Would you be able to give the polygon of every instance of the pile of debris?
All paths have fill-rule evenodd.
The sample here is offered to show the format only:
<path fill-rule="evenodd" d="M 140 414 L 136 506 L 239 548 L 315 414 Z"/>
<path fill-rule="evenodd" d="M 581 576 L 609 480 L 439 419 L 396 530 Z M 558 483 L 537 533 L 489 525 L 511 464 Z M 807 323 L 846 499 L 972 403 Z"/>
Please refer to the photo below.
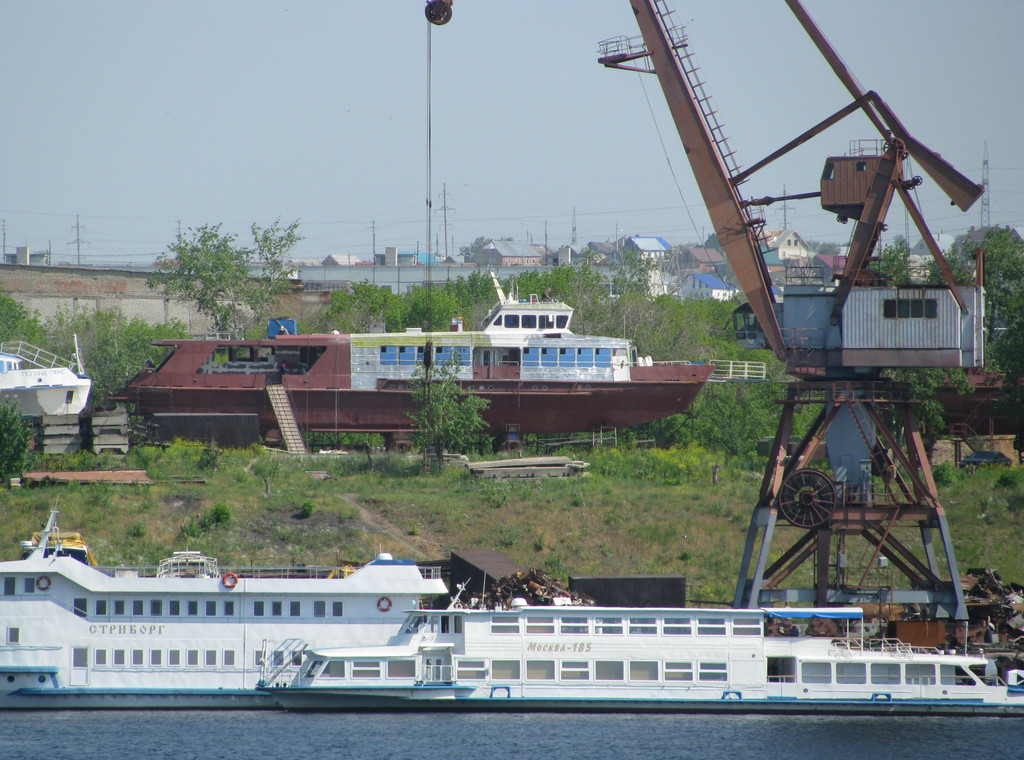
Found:
<path fill-rule="evenodd" d="M 522 598 L 529 606 L 580 605 L 592 606 L 594 602 L 589 596 L 570 591 L 554 578 L 541 570 L 534 569 L 524 572 L 518 572 L 504 577 L 490 584 L 486 592 L 478 602 L 479 607 L 486 609 L 511 609 L 513 599 Z"/>
<path fill-rule="evenodd" d="M 972 623 L 985 625 L 994 640 L 1024 652 L 1024 585 L 1003 581 L 997 572 L 991 569 L 968 569 L 962 577 L 962 581 L 969 613 Z"/>

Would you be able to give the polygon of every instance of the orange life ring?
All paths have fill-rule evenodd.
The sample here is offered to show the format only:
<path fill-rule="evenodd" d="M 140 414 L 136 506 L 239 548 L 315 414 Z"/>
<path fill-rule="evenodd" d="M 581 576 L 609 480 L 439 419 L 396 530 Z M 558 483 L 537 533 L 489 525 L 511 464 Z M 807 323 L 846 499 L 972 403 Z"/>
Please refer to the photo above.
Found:
<path fill-rule="evenodd" d="M 229 572 L 223 575 L 222 580 L 223 585 L 228 589 L 233 589 L 237 585 L 238 581 L 238 576 L 233 572 Z"/>
<path fill-rule="evenodd" d="M 377 607 L 380 612 L 386 612 L 390 610 L 392 606 L 392 602 L 388 597 L 384 596 L 379 599 L 377 603 Z"/>
<path fill-rule="evenodd" d="M 39 590 L 44 591 L 48 590 L 52 584 L 50 577 L 45 575 L 37 577 L 36 586 Z"/>

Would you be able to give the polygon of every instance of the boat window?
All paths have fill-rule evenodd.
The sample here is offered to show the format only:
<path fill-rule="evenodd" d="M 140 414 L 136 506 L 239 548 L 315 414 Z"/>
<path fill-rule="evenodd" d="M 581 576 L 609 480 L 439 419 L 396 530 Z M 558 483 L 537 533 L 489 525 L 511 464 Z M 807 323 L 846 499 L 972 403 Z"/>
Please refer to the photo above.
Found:
<path fill-rule="evenodd" d="M 623 634 L 623 628 L 622 619 L 617 617 L 600 617 L 595 619 L 595 633 L 608 635 Z"/>
<path fill-rule="evenodd" d="M 180 616 L 180 600 L 170 600 L 168 604 L 168 614 L 171 616 Z"/>
<path fill-rule="evenodd" d="M 936 683 L 935 664 L 911 663 L 905 664 L 905 675 L 906 683 L 910 684 L 933 685 Z"/>
<path fill-rule="evenodd" d="M 598 680 L 615 681 L 620 681 L 624 680 L 624 663 L 621 661 L 595 661 L 595 677 Z"/>
<path fill-rule="evenodd" d="M 971 686 L 976 685 L 976 681 L 968 671 L 958 665 L 950 665 L 944 664 L 940 666 L 940 683 L 944 685 Z"/>
<path fill-rule="evenodd" d="M 131 652 L 131 661 L 132 666 L 142 666 L 144 663 L 144 651 L 141 649 L 132 649 Z"/>
<path fill-rule="evenodd" d="M 565 616 L 560 619 L 560 634 L 589 634 L 589 619 L 585 617 Z"/>
<path fill-rule="evenodd" d="M 590 676 L 589 667 L 589 662 L 585 661 L 561 661 L 560 678 L 563 680 L 589 680 Z"/>
<path fill-rule="evenodd" d="M 223 611 L 224 616 L 232 616 L 235 614 L 234 601 L 228 600 L 224 602 Z"/>
<path fill-rule="evenodd" d="M 733 619 L 733 635 L 738 636 L 760 636 L 762 633 L 762 622 L 760 618 L 756 617 L 738 617 Z"/>
<path fill-rule="evenodd" d="M 581 348 L 577 350 L 577 366 L 586 367 L 592 367 L 594 364 L 594 348 Z"/>
<path fill-rule="evenodd" d="M 114 600 L 114 615 L 125 615 L 125 600 Z"/>
<path fill-rule="evenodd" d="M 454 633 L 459 634 L 463 634 L 463 617 L 460 615 L 454 615 L 453 618 Z"/>
<path fill-rule="evenodd" d="M 460 660 L 457 664 L 457 678 L 461 680 L 480 680 L 485 679 L 487 675 L 487 671 L 483 660 Z"/>
<path fill-rule="evenodd" d="M 526 680 L 554 680 L 555 676 L 555 662 L 552 660 L 526 660 Z"/>
<path fill-rule="evenodd" d="M 676 618 L 665 618 L 663 622 L 663 631 L 664 635 L 692 635 L 692 622 L 690 618 L 684 617 Z"/>
<path fill-rule="evenodd" d="M 539 315 L 539 325 L 538 325 L 540 329 L 552 329 L 554 325 L 553 318 L 549 315 Z"/>
<path fill-rule="evenodd" d="M 519 618 L 508 618 L 496 617 L 491 619 L 491 634 L 516 634 L 520 633 Z"/>
<path fill-rule="evenodd" d="M 88 667 L 88 648 L 73 648 L 73 667 L 78 668 L 83 668 Z"/>
<path fill-rule="evenodd" d="M 7 635 L 7 644 L 20 644 L 20 628 L 16 627 L 9 627 Z"/>
<path fill-rule="evenodd" d="M 700 662 L 698 670 L 698 680 L 703 682 L 714 681 L 728 681 L 727 665 L 723 662 Z"/>
<path fill-rule="evenodd" d="M 233 667 L 235 664 L 235 650 L 225 650 L 223 654 L 223 666 Z"/>
<path fill-rule="evenodd" d="M 691 662 L 666 662 L 664 666 L 665 670 L 664 675 L 666 681 L 685 681 L 690 682 L 694 681 L 693 666 Z"/>
<path fill-rule="evenodd" d="M 521 677 L 521 664 L 519 660 L 492 660 L 491 665 L 491 672 L 492 680 L 519 680 Z"/>
<path fill-rule="evenodd" d="M 126 663 L 126 651 L 122 649 L 113 650 L 113 665 L 123 667 Z"/>
<path fill-rule="evenodd" d="M 831 664 L 827 662 L 803 662 L 801 665 L 801 681 L 804 683 L 831 683 L 832 678 L 831 673 Z"/>
<path fill-rule="evenodd" d="M 209 667 L 213 667 L 217 665 L 217 650 L 205 650 L 205 665 Z"/>
<path fill-rule="evenodd" d="M 272 601 L 271 606 L 271 616 L 282 616 L 283 612 L 283 603 L 280 601 Z"/>
<path fill-rule="evenodd" d="M 73 601 L 73 610 L 74 614 L 80 617 L 87 617 L 87 598 L 75 598 Z"/>
<path fill-rule="evenodd" d="M 186 665 L 191 666 L 199 666 L 199 650 L 186 650 Z"/>
<path fill-rule="evenodd" d="M 94 665 L 100 667 L 106 666 L 107 662 L 107 650 L 103 649 L 98 649 L 94 651 Z"/>
<path fill-rule="evenodd" d="M 326 617 L 326 601 L 318 600 L 313 602 L 313 613 L 314 617 Z"/>
<path fill-rule="evenodd" d="M 506 314 L 504 317 L 504 328 L 519 328 L 519 314 Z"/>
<path fill-rule="evenodd" d="M 290 616 L 295 617 L 301 616 L 301 602 L 297 601 L 291 601 L 289 607 L 289 612 Z"/>
<path fill-rule="evenodd" d="M 24 580 L 23 589 L 24 593 L 29 594 L 34 593 L 36 589 L 35 584 L 35 579 L 32 577 L 26 577 L 22 580 Z"/>
<path fill-rule="evenodd" d="M 789 657 L 767 657 L 767 681 L 770 683 L 794 683 L 796 680 L 796 662 L 795 658 Z"/>
<path fill-rule="evenodd" d="M 526 632 L 529 634 L 555 634 L 554 618 L 550 617 L 528 617 L 526 621 Z"/>
<path fill-rule="evenodd" d="M 168 658 L 167 658 L 169 666 L 180 666 L 180 650 L 169 650 L 168 653 Z"/>
<path fill-rule="evenodd" d="M 848 663 L 838 662 L 836 665 L 836 682 L 842 684 L 866 684 L 866 665 L 863 663 Z"/>
<path fill-rule="evenodd" d="M 391 660 L 387 662 L 387 678 L 414 678 L 416 674 L 416 661 L 411 660 Z"/>
<path fill-rule="evenodd" d="M 595 366 L 600 367 L 611 367 L 611 349 L 605 348 L 597 348 L 596 353 Z"/>
<path fill-rule="evenodd" d="M 4 577 L 4 595 L 16 595 L 16 578 L 12 576 Z"/>
<path fill-rule="evenodd" d="M 726 635 L 726 631 L 725 618 L 698 618 L 697 627 L 697 634 L 703 636 L 722 636 Z"/>
<path fill-rule="evenodd" d="M 541 348 L 541 365 L 545 367 L 553 367 L 557 366 L 557 349 L 551 348 Z"/>
<path fill-rule="evenodd" d="M 352 678 L 380 678 L 381 670 L 379 661 L 357 661 L 352 663 Z"/>
<path fill-rule="evenodd" d="M 420 630 L 420 628 L 426 624 L 427 617 L 423 615 L 414 615 L 409 620 L 404 628 L 403 632 L 407 634 L 413 634 Z"/>
<path fill-rule="evenodd" d="M 160 666 L 162 663 L 162 650 L 150 650 L 150 666 Z"/>
<path fill-rule="evenodd" d="M 523 314 L 521 323 L 523 328 L 531 329 L 535 329 L 537 325 L 537 315 L 531 314 Z"/>
<path fill-rule="evenodd" d="M 265 616 L 265 601 L 254 601 L 253 606 L 253 616 Z"/>
<path fill-rule="evenodd" d="M 558 329 L 563 329 L 567 326 L 568 322 L 568 315 L 557 315 L 556 320 L 556 325 Z"/>
<path fill-rule="evenodd" d="M 576 351 L 572 348 L 559 348 L 559 366 L 575 366 L 576 356 Z"/>
<path fill-rule="evenodd" d="M 329 660 L 321 676 L 333 678 L 341 678 L 345 677 L 346 667 L 346 662 L 343 660 Z"/>
<path fill-rule="evenodd" d="M 873 684 L 900 684 L 900 667 L 898 663 L 872 663 L 870 670 L 870 682 Z"/>
<path fill-rule="evenodd" d="M 398 346 L 380 346 L 379 352 L 380 354 L 379 359 L 380 365 L 396 365 L 398 362 Z"/>
<path fill-rule="evenodd" d="M 188 616 L 198 616 L 198 600 L 189 600 L 187 603 L 187 612 Z"/>
<path fill-rule="evenodd" d="M 151 600 L 150 611 L 151 616 L 161 616 L 163 608 L 162 605 L 162 600 L 156 599 Z"/>
<path fill-rule="evenodd" d="M 632 682 L 637 680 L 648 681 L 658 680 L 658 663 L 653 661 L 631 661 L 629 664 L 629 677 Z"/>
<path fill-rule="evenodd" d="M 144 613 L 144 600 L 133 600 L 132 605 L 132 616 L 142 616 Z"/>
<path fill-rule="evenodd" d="M 657 635 L 656 618 L 650 617 L 642 618 L 630 618 L 628 631 L 630 635 Z"/>

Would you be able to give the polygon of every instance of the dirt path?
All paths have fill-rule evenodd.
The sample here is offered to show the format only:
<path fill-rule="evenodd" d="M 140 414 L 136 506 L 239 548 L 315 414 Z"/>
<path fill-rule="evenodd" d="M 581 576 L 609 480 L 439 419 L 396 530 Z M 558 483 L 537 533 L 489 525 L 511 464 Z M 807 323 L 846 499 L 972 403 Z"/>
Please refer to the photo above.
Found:
<path fill-rule="evenodd" d="M 360 521 L 367 533 L 376 533 L 385 535 L 401 546 L 412 555 L 416 555 L 425 559 L 441 559 L 447 556 L 448 552 L 441 544 L 434 540 L 420 535 L 410 535 L 380 515 L 371 512 L 361 505 L 358 499 L 358 494 L 341 494 L 342 498 L 358 512 Z"/>

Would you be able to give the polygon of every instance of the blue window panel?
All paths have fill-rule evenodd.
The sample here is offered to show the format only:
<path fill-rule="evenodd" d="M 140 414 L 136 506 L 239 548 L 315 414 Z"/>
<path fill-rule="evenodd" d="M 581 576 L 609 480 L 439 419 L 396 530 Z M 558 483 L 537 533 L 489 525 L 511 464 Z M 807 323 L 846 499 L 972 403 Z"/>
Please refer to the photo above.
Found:
<path fill-rule="evenodd" d="M 545 367 L 553 367 L 557 366 L 558 355 L 557 354 L 557 349 L 551 348 L 541 349 L 541 365 Z"/>
<path fill-rule="evenodd" d="M 592 367 L 594 364 L 594 348 L 579 348 L 577 356 L 577 366 L 586 367 Z"/>
<path fill-rule="evenodd" d="M 540 349 L 536 348 L 528 348 L 530 347 L 524 349 L 523 354 L 523 365 L 529 367 L 536 367 L 540 365 Z"/>
<path fill-rule="evenodd" d="M 470 366 L 470 349 L 467 347 L 456 347 L 458 348 L 453 348 L 451 353 L 452 357 L 458 356 L 459 362 L 459 366 L 465 367 Z"/>
<path fill-rule="evenodd" d="M 598 348 L 596 351 L 596 366 L 601 367 L 611 367 L 611 349 L 603 348 Z"/>
<path fill-rule="evenodd" d="M 398 346 L 380 346 L 380 365 L 396 365 L 398 362 Z"/>
<path fill-rule="evenodd" d="M 401 365 L 412 365 L 416 363 L 418 358 L 421 358 L 422 354 L 422 347 L 406 346 L 399 347 L 398 363 Z"/>
<path fill-rule="evenodd" d="M 506 314 L 504 317 L 504 326 L 507 328 L 519 328 L 519 314 Z"/>
<path fill-rule="evenodd" d="M 575 366 L 576 362 L 576 353 L 574 348 L 559 348 L 559 366 Z"/>
<path fill-rule="evenodd" d="M 535 329 L 537 326 L 537 315 L 533 314 L 523 314 L 522 317 L 521 324 L 523 328 L 531 329 Z"/>

